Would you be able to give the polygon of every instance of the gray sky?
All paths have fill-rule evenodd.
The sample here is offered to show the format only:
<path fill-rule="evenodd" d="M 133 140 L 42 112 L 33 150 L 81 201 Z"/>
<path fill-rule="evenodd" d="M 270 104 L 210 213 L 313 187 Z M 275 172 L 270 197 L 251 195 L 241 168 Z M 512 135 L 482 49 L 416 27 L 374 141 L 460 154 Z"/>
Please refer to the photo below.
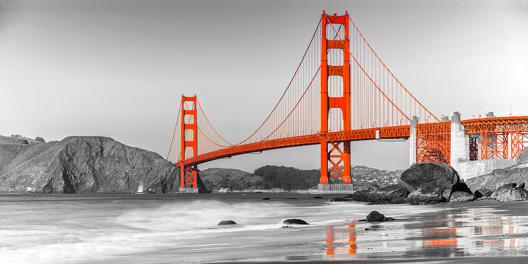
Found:
<path fill-rule="evenodd" d="M 259 124 L 276 102 L 304 51 L 323 9 L 333 13 L 348 10 L 382 58 L 411 91 L 431 110 L 438 115 L 461 111 L 464 119 L 491 111 L 501 115 L 528 115 L 528 0 L 504 1 L 396 1 L 188 1 L 78 0 L 15 1 L 0 0 L 0 135 L 20 134 L 31 137 L 41 136 L 48 140 L 59 140 L 70 135 L 98 135 L 109 136 L 127 144 L 155 151 L 166 156 L 181 94 L 197 94 L 211 120 L 222 133 L 235 142 L 243 138 Z M 252 170 L 265 163 L 310 168 L 319 168 L 318 146 L 313 146 L 253 154 L 207 163 L 202 168 L 213 166 Z M 385 168 L 404 168 L 407 164 L 407 143 L 360 142 L 352 144 L 353 163 Z"/>

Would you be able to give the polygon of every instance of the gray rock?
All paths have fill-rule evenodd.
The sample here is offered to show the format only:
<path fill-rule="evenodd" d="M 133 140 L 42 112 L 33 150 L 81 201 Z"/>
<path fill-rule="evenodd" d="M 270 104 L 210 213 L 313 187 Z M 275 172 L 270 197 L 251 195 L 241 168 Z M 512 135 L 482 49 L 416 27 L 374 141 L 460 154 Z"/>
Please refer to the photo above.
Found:
<path fill-rule="evenodd" d="M 414 205 L 425 204 L 430 204 L 439 203 L 445 201 L 445 200 L 440 193 L 424 193 L 423 194 L 421 190 L 417 190 L 410 193 L 407 198 L 407 203 Z"/>
<path fill-rule="evenodd" d="M 491 196 L 493 192 L 494 191 L 485 188 L 481 188 L 481 189 L 476 190 L 474 194 L 476 198 L 486 198 Z"/>
<path fill-rule="evenodd" d="M 467 180 L 466 182 L 471 190 L 475 191 L 479 189 L 488 189 L 493 191 L 497 190 L 501 187 L 506 183 L 517 184 L 522 184 L 528 182 L 528 166 L 525 164 L 519 164 L 521 165 L 506 168 L 502 169 L 497 169 L 488 174 L 480 176 L 475 177 Z"/>
<path fill-rule="evenodd" d="M 467 192 L 461 191 L 454 191 L 456 192 L 452 192 L 449 201 L 452 203 L 464 202 L 469 201 L 473 201 L 475 198 L 476 197 L 472 194 Z"/>
<path fill-rule="evenodd" d="M 416 163 L 402 173 L 401 180 L 413 188 L 413 191 L 420 190 L 420 193 L 435 197 L 438 196 L 442 197 L 442 193 L 452 188 L 452 186 L 459 182 L 459 177 L 457 172 L 450 166 L 446 164 L 436 163 Z"/>
<path fill-rule="evenodd" d="M 475 191 L 475 197 L 478 198 L 485 198 L 490 197 L 493 193 L 493 191 L 485 188 L 483 188 Z"/>
<path fill-rule="evenodd" d="M 451 202 L 456 202 L 471 201 L 475 199 L 476 199 L 476 197 L 465 183 L 460 181 L 452 186 L 450 195 L 448 198 L 450 203 Z"/>
<path fill-rule="evenodd" d="M 234 221 L 232 220 L 223 220 L 221 221 L 216 225 L 222 226 L 223 225 L 236 225 L 238 224 Z"/>
<path fill-rule="evenodd" d="M 36 137 L 34 140 L 38 142 L 45 143 L 46 141 L 41 137 Z"/>
<path fill-rule="evenodd" d="M 143 181 L 145 190 L 150 188 L 158 192 L 166 193 L 173 189 L 179 177 L 177 168 L 168 161 L 155 153 L 137 148 L 130 147 L 106 137 L 68 137 L 60 141 L 44 143 L 23 145 L 15 144 L 0 144 L 0 192 L 23 192 L 28 187 L 34 188 L 37 192 L 54 193 L 118 192 L 135 192 L 139 181 Z"/>
<path fill-rule="evenodd" d="M 368 191 L 364 190 L 362 191 L 358 191 L 352 194 L 343 197 L 339 197 L 331 199 L 330 201 L 358 201 L 367 202 L 370 204 L 394 204 L 405 203 L 407 197 L 409 193 L 405 186 L 397 185 L 391 185 L 393 186 L 388 186 L 375 191 Z"/>
<path fill-rule="evenodd" d="M 287 219 L 283 221 L 283 224 L 288 225 L 309 225 L 309 223 L 301 219 Z"/>
<path fill-rule="evenodd" d="M 523 188 L 514 187 L 510 187 L 511 185 L 509 186 L 505 186 L 500 188 L 494 192 L 491 196 L 491 198 L 493 198 L 499 201 L 504 202 L 517 201 L 521 201 L 528 200 L 528 191 L 527 191 Z"/>

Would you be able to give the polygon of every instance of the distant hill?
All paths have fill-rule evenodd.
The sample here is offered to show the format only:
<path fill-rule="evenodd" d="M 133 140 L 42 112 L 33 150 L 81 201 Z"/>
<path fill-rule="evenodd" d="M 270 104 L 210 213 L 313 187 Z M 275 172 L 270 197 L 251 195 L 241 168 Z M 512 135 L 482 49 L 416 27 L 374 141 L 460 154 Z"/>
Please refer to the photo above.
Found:
<path fill-rule="evenodd" d="M 217 190 L 223 188 L 229 188 L 233 190 L 256 189 L 263 187 L 263 178 L 259 176 L 240 170 L 235 169 L 215 168 L 211 168 L 200 171 L 200 176 L 207 189 L 213 190 Z"/>
<path fill-rule="evenodd" d="M 233 190 L 260 189 L 265 189 L 278 188 L 288 190 L 303 190 L 316 188 L 319 182 L 320 174 L 320 170 L 303 170 L 291 167 L 266 165 L 257 169 L 252 173 L 234 169 L 214 168 L 207 169 L 200 172 L 202 180 L 207 188 L 213 190 L 217 190 L 223 188 L 229 188 Z M 394 171 L 380 170 L 363 166 L 355 166 L 351 168 L 352 177 L 356 189 L 380 188 L 398 183 L 402 171 Z"/>

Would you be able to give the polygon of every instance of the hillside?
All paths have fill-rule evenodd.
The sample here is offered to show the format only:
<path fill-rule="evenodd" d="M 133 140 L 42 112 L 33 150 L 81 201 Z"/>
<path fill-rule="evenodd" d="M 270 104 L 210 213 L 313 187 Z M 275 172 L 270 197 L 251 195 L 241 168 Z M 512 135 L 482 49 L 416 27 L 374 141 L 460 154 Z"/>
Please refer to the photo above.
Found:
<path fill-rule="evenodd" d="M 303 190 L 316 188 L 319 182 L 320 170 L 302 170 L 291 167 L 267 165 L 259 168 L 252 173 L 234 169 L 212 168 L 201 171 L 200 175 L 205 185 L 208 189 L 217 190 L 224 188 L 229 188 L 233 190 L 258 189 L 267 189 L 278 188 L 288 190 Z M 384 187 L 397 183 L 402 171 L 392 171 L 380 170 L 363 166 L 355 166 L 350 169 L 356 190 Z"/>
<path fill-rule="evenodd" d="M 235 169 L 215 168 L 210 168 L 200 171 L 200 176 L 202 181 L 208 189 L 217 190 L 223 188 L 229 188 L 233 190 L 255 189 L 263 187 L 263 181 L 262 177 L 240 170 Z"/>
<path fill-rule="evenodd" d="M 18 136 L 0 137 L 0 192 L 23 192 L 29 190 L 37 192 L 56 193 L 111 192 L 131 192 L 136 190 L 140 180 L 144 183 L 145 188 L 151 187 L 158 192 L 167 192 L 172 189 L 178 177 L 176 168 L 156 153 L 128 146 L 106 137 L 68 137 L 60 141 L 55 141 L 46 143 L 41 140 L 31 140 Z"/>

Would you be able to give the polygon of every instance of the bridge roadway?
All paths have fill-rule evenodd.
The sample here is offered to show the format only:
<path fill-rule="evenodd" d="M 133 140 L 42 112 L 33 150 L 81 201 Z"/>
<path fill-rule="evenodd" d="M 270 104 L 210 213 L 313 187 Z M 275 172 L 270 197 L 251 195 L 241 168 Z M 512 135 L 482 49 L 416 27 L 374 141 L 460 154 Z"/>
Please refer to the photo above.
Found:
<path fill-rule="evenodd" d="M 218 159 L 255 152 L 284 148 L 320 144 L 322 137 L 326 137 L 327 142 L 357 141 L 381 139 L 409 139 L 411 131 L 410 125 L 403 125 L 401 126 L 395 126 L 361 129 L 337 132 L 332 132 L 325 134 L 316 134 L 300 136 L 296 136 L 253 143 L 237 145 L 199 155 L 176 163 L 177 166 L 186 165 L 195 165 Z M 521 144 L 515 156 L 518 155 L 528 142 L 528 116 L 507 116 L 505 117 L 488 117 L 463 120 L 459 123 L 464 126 L 465 134 L 479 134 L 482 136 L 500 133 L 513 133 L 518 135 L 516 139 L 511 139 L 512 149 L 515 141 L 520 141 L 516 144 Z M 444 122 L 438 122 L 436 123 L 422 123 L 417 126 L 433 126 Z"/>
<path fill-rule="evenodd" d="M 323 136 L 329 142 L 355 141 L 381 139 L 405 139 L 410 137 L 410 125 L 404 125 L 402 126 L 396 126 L 376 128 L 361 129 L 336 132 L 330 132 L 326 134 L 316 134 L 290 137 L 278 139 L 268 140 L 260 142 L 237 145 L 214 151 L 198 155 L 195 157 L 187 159 L 177 163 L 178 166 L 182 165 L 194 165 L 214 160 L 254 152 L 259 152 L 267 150 L 301 146 L 320 144 Z"/>

